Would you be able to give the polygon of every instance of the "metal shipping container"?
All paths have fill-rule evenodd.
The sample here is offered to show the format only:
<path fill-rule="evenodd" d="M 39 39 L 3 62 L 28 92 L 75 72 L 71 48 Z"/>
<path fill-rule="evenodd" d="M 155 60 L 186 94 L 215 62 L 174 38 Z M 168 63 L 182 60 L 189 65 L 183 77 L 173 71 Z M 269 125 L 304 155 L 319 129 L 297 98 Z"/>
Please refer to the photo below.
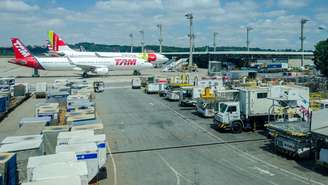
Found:
<path fill-rule="evenodd" d="M 67 152 L 75 152 L 76 154 L 77 159 L 80 161 L 86 161 L 87 164 L 88 178 L 89 181 L 93 179 L 97 174 L 99 169 L 100 168 L 99 163 L 98 149 L 96 144 L 94 143 L 84 143 L 82 144 L 60 145 L 56 147 L 56 153 Z"/>
<path fill-rule="evenodd" d="M 33 171 L 36 167 L 53 163 L 64 162 L 71 162 L 78 161 L 74 152 L 64 152 L 62 153 L 47 155 L 31 157 L 28 159 L 27 168 L 27 179 L 28 181 L 32 181 L 32 179 Z"/>
<path fill-rule="evenodd" d="M 58 134 L 57 141 L 57 145 L 68 144 L 68 141 L 73 138 L 76 137 L 80 138 L 81 137 L 87 137 L 94 136 L 94 130 L 80 130 L 78 131 L 65 132 L 61 132 Z"/>
<path fill-rule="evenodd" d="M 23 126 L 23 125 L 32 123 L 36 123 L 46 126 L 47 124 L 48 126 L 51 120 L 51 118 L 49 117 L 25 117 L 24 119 L 23 117 L 19 123 L 19 127 Z"/>
<path fill-rule="evenodd" d="M 69 144 L 75 144 L 92 143 L 96 143 L 98 149 L 99 159 L 99 166 L 102 167 L 106 164 L 107 156 L 107 147 L 108 145 L 106 139 L 106 135 L 104 134 L 99 134 L 101 135 L 97 135 L 86 137 L 76 137 L 69 140 Z"/>
<path fill-rule="evenodd" d="M 62 178 L 70 176 L 79 176 L 81 179 L 81 184 L 84 185 L 88 185 L 89 180 L 88 179 L 88 171 L 87 166 L 85 161 L 79 161 L 77 162 L 67 162 L 55 163 L 39 166 L 37 167 L 33 170 L 32 181 L 40 181 L 45 180 Z"/>
<path fill-rule="evenodd" d="M 16 159 L 16 154 L 14 153 L 0 153 L 0 173 L 2 176 L 2 178 L 0 180 L 0 184 L 7 185 L 16 185 L 17 183 L 16 164 L 17 160 Z"/>
<path fill-rule="evenodd" d="M 82 183 L 80 176 L 68 176 L 66 177 L 58 177 L 55 179 L 39 180 L 41 181 L 27 182 L 21 184 L 23 185 L 81 185 Z"/>

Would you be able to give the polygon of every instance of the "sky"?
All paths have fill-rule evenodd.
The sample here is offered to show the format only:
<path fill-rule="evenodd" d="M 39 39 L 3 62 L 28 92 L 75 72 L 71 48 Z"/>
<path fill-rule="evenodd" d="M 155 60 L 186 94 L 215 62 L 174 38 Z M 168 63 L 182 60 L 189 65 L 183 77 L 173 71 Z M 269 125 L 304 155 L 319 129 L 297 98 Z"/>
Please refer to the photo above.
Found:
<path fill-rule="evenodd" d="M 81 42 L 91 42 L 105 44 L 115 44 L 130 45 L 129 33 L 134 34 L 134 45 L 140 45 L 141 37 L 139 31 L 144 30 L 146 44 L 158 44 L 159 31 L 156 25 L 163 24 L 163 33 L 164 45 L 184 47 L 188 46 L 189 23 L 184 14 L 191 12 L 194 16 L 193 29 L 195 36 L 195 46 L 213 45 L 213 32 L 219 32 L 216 41 L 218 46 L 246 46 L 246 26 L 254 28 L 250 33 L 250 47 L 255 47 L 271 49 L 300 49 L 300 21 L 303 17 L 309 20 L 305 25 L 305 49 L 313 49 L 317 42 L 328 37 L 328 31 L 320 31 L 317 27 L 322 26 L 328 29 L 328 0 L 0 0 L 0 46 L 10 46 L 10 38 L 18 37 L 27 45 L 44 45 L 47 38 L 47 30 L 53 30 L 61 36 L 64 41 L 71 44 Z"/>

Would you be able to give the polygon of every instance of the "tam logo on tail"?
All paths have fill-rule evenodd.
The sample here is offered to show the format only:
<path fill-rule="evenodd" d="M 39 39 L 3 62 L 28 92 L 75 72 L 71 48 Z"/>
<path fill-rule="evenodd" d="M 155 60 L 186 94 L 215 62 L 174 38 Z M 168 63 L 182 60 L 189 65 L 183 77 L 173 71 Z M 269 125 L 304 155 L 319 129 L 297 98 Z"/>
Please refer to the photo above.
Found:
<path fill-rule="evenodd" d="M 12 41 L 12 43 L 14 51 L 16 58 L 24 58 L 32 56 L 26 47 L 22 44 L 20 40 L 16 38 L 13 38 Z"/>

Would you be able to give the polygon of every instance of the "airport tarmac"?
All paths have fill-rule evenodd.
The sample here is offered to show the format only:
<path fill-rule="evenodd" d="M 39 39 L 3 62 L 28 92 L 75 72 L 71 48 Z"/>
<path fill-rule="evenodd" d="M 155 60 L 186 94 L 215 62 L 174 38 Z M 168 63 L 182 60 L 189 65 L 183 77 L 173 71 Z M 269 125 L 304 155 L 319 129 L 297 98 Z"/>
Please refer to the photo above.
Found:
<path fill-rule="evenodd" d="M 108 177 L 100 181 L 100 184 L 127 185 L 160 185 L 175 184 L 179 185 L 190 184 L 222 185 L 269 184 L 275 185 L 280 184 L 312 184 L 323 185 L 328 184 L 328 172 L 309 162 L 295 161 L 275 154 L 270 150 L 269 142 L 261 132 L 246 132 L 239 134 L 221 133 L 212 128 L 212 120 L 199 117 L 193 109 L 179 107 L 177 102 L 169 102 L 156 95 L 147 95 L 141 90 L 134 90 L 130 88 L 130 81 L 133 77 L 129 71 L 120 72 L 116 72 L 105 77 L 88 78 L 89 80 L 102 79 L 108 83 L 109 88 L 103 93 L 96 95 L 97 112 L 103 122 L 112 154 L 107 163 L 107 169 Z M 20 76 L 16 81 L 33 83 L 40 81 L 52 82 L 59 78 L 79 79 L 80 75 L 76 72 L 41 72 L 41 78 L 30 78 L 33 70 L 9 64 L 0 58 L 0 75 Z M 13 134 L 18 128 L 18 120 L 23 117 L 33 115 L 32 106 L 41 101 L 31 98 L 13 111 L 0 124 L 0 139 Z M 145 71 L 144 75 L 160 74 L 158 69 Z M 207 72 L 202 70 L 202 74 Z"/>

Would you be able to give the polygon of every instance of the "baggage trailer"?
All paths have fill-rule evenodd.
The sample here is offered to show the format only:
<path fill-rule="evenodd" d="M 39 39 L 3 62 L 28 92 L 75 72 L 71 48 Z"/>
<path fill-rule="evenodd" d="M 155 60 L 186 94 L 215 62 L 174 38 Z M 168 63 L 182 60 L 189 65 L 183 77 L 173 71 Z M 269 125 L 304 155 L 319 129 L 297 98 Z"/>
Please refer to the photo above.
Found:
<path fill-rule="evenodd" d="M 289 157 L 296 158 L 304 158 L 310 156 L 311 146 L 310 127 L 310 123 L 306 121 L 295 121 L 291 122 L 275 122 L 267 124 L 266 126 L 269 132 L 269 135 L 272 139 L 272 144 L 275 152 L 282 154 Z"/>

